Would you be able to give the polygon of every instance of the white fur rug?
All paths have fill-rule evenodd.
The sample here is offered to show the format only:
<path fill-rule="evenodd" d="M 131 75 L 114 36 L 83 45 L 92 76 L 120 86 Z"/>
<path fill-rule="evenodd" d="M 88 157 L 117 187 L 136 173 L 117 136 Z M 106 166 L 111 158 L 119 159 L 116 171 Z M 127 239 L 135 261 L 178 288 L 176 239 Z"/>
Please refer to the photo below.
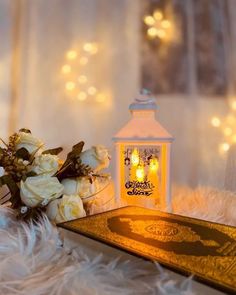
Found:
<path fill-rule="evenodd" d="M 95 260 L 88 257 L 84 251 L 77 252 L 63 247 L 56 228 L 52 226 L 46 217 L 36 226 L 17 222 L 12 211 L 8 208 L 0 207 L 0 294 L 39 295 L 70 295 L 74 294 L 85 295 L 104 295 L 117 294 L 121 295 L 132 294 L 169 294 L 189 295 L 195 294 L 191 287 L 191 279 L 186 279 L 180 282 L 173 281 L 166 272 L 157 264 L 156 271 L 152 272 L 131 262 L 122 263 L 116 260 L 106 264 L 102 262 L 100 254 Z M 228 192 L 222 192 L 208 188 L 203 188 L 193 191 L 188 188 L 175 189 L 173 203 L 174 212 L 181 214 L 228 224 L 236 225 L 236 195 Z"/>

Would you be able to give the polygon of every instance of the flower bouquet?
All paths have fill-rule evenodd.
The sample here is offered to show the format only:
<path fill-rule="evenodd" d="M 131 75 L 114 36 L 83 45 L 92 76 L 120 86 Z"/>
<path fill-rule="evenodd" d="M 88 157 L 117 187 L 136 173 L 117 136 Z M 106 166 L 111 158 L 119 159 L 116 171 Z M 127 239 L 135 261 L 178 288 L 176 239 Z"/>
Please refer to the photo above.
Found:
<path fill-rule="evenodd" d="M 9 142 L 7 143 L 1 139 L 2 143 L 0 147 L 0 187 L 7 186 L 8 192 L 0 198 L 2 204 L 7 202 L 16 212 L 17 216 L 25 220 L 29 219 L 36 219 L 44 212 L 53 221 L 57 223 L 82 217 L 89 213 L 91 201 L 98 193 L 106 191 L 110 194 L 114 194 L 112 183 L 110 179 L 110 175 L 101 173 L 103 169 L 108 167 L 110 162 L 110 156 L 107 149 L 102 145 L 95 146 L 88 150 L 83 151 L 84 142 L 80 142 L 72 147 L 64 162 L 59 159 L 58 154 L 62 151 L 61 147 L 50 149 L 45 149 L 42 141 L 32 135 L 30 130 L 26 129 L 20 129 L 18 133 L 15 133 L 9 137 Z"/>

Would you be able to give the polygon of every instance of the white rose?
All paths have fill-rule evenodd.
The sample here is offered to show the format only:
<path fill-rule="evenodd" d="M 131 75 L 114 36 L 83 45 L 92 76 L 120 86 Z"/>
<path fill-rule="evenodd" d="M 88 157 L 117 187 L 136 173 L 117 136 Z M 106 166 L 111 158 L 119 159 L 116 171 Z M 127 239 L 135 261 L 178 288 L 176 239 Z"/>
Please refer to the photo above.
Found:
<path fill-rule="evenodd" d="M 61 181 L 61 185 L 62 184 L 64 188 L 63 190 L 63 194 L 68 195 L 76 195 L 77 193 L 77 179 L 75 178 L 66 178 L 68 179 L 64 179 Z"/>
<path fill-rule="evenodd" d="M 31 207 L 35 207 L 43 202 L 43 204 L 47 204 L 48 202 L 61 196 L 62 194 L 63 189 L 63 185 L 60 183 L 56 177 L 52 177 L 43 175 L 39 175 L 39 176 L 32 177 L 28 177 L 25 182 L 21 181 L 20 188 L 20 194 L 22 202 L 27 206 Z"/>
<path fill-rule="evenodd" d="M 78 195 L 82 198 L 85 198 L 90 196 L 94 194 L 100 190 L 102 185 L 101 180 L 101 178 L 97 178 L 93 179 L 92 184 L 88 177 L 81 177 L 77 178 L 77 191 Z"/>
<path fill-rule="evenodd" d="M 110 162 L 111 157 L 110 156 L 108 151 L 105 147 L 101 145 L 99 145 L 92 147 L 92 148 L 81 153 L 80 158 L 82 162 L 84 165 L 88 165 L 96 172 L 97 172 L 108 167 Z"/>
<path fill-rule="evenodd" d="M 2 177 L 5 173 L 5 172 L 4 168 L 0 166 L 0 177 Z"/>
<path fill-rule="evenodd" d="M 97 177 L 92 180 L 92 184 L 89 177 L 81 177 L 77 178 L 73 178 L 61 180 L 64 187 L 63 193 L 69 195 L 71 194 L 78 195 L 83 199 L 95 194 L 99 191 L 103 189 L 109 182 L 109 178 L 103 178 Z"/>
<path fill-rule="evenodd" d="M 43 145 L 43 142 L 35 137 L 33 137 L 31 133 L 21 132 L 18 133 L 19 137 L 17 140 L 16 147 L 17 150 L 21 148 L 26 148 L 30 154 L 34 153 L 37 149 Z"/>
<path fill-rule="evenodd" d="M 44 154 L 46 155 L 42 154 L 40 155 L 35 157 L 32 168 L 31 170 L 38 174 L 38 175 L 42 175 L 42 174 L 51 176 L 55 174 L 58 170 L 59 164 L 59 159 L 56 155 Z"/>
<path fill-rule="evenodd" d="M 67 221 L 72 220 L 86 216 L 86 213 L 83 207 L 83 205 L 82 201 L 79 196 L 75 195 L 63 195 L 63 197 L 59 199 L 53 201 L 48 204 L 47 208 L 46 213 L 50 220 L 54 221 L 57 223 L 63 222 Z"/>

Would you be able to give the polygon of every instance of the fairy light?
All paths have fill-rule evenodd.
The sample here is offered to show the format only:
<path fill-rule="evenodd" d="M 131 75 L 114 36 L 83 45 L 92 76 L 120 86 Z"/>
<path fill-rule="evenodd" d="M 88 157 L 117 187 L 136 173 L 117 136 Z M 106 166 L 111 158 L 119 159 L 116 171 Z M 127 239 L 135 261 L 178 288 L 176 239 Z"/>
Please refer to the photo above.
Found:
<path fill-rule="evenodd" d="M 62 69 L 62 73 L 67 74 L 71 72 L 71 68 L 69 64 L 68 66 L 67 64 L 63 66 Z"/>
<path fill-rule="evenodd" d="M 149 26 L 153 26 L 155 23 L 155 19 L 151 16 L 145 16 L 144 19 L 144 23 Z"/>
<path fill-rule="evenodd" d="M 226 127 L 223 132 L 225 136 L 231 136 L 233 132 L 231 128 L 230 127 Z"/>
<path fill-rule="evenodd" d="M 164 20 L 161 22 L 161 26 L 165 29 L 166 29 L 170 28 L 171 24 L 170 21 L 166 20 Z"/>
<path fill-rule="evenodd" d="M 159 21 L 163 19 L 163 15 L 161 11 L 161 10 L 158 9 L 154 11 L 153 15 L 156 21 L 157 20 Z"/>
<path fill-rule="evenodd" d="M 87 94 L 85 92 L 81 91 L 78 95 L 77 97 L 79 101 L 85 101 L 87 98 Z"/>
<path fill-rule="evenodd" d="M 220 147 L 221 151 L 225 153 L 226 152 L 229 150 L 230 146 L 228 143 L 224 143 L 220 145 Z"/>
<path fill-rule="evenodd" d="M 158 30 L 156 28 L 152 27 L 148 29 L 147 32 L 148 36 L 152 38 L 155 38 L 157 35 Z"/>
<path fill-rule="evenodd" d="M 131 162 L 133 166 L 138 166 L 140 161 L 139 154 L 138 150 L 135 148 L 132 153 L 131 156 Z"/>
<path fill-rule="evenodd" d="M 96 87 L 90 86 L 92 87 L 89 87 L 87 91 L 89 95 L 93 95 L 92 96 L 96 94 L 97 92 L 97 91 Z"/>
<path fill-rule="evenodd" d="M 108 100 L 107 94 L 102 91 L 97 86 L 95 82 L 96 78 L 93 73 L 90 69 L 94 63 L 93 57 L 98 53 L 98 44 L 94 42 L 85 42 L 75 49 L 75 48 L 68 50 L 65 54 L 65 61 L 62 65 L 60 71 L 65 82 L 64 86 L 65 88 L 66 96 L 76 99 L 81 102 L 87 101 L 99 103 L 104 103 Z"/>
<path fill-rule="evenodd" d="M 235 115 L 236 107 L 236 100 L 235 98 L 228 102 L 230 103 L 229 104 L 230 110 L 228 114 L 224 117 L 220 118 L 216 116 L 212 117 L 211 121 L 211 125 L 216 128 L 220 130 L 223 136 L 223 140 L 224 141 L 219 144 L 219 151 L 222 155 L 228 152 L 232 144 L 236 144 L 236 113 Z"/>
<path fill-rule="evenodd" d="M 217 117 L 213 117 L 211 120 L 211 122 L 212 126 L 217 127 L 219 127 L 221 123 L 220 119 Z"/>
<path fill-rule="evenodd" d="M 159 168 L 159 163 L 157 158 L 154 158 L 150 159 L 150 161 L 149 168 L 151 172 L 157 172 Z"/>
<path fill-rule="evenodd" d="M 89 53 L 92 54 L 96 54 L 98 50 L 96 43 L 85 43 L 83 47 L 84 51 Z"/>
<path fill-rule="evenodd" d="M 161 39 L 166 37 L 166 32 L 163 30 L 159 29 L 158 31 L 157 29 L 157 36 Z"/>
<path fill-rule="evenodd" d="M 67 59 L 71 60 L 76 58 L 77 56 L 77 52 L 75 50 L 71 50 L 69 51 L 68 51 L 66 55 Z"/>
<path fill-rule="evenodd" d="M 136 175 L 137 181 L 141 182 L 144 181 L 145 174 L 144 167 L 142 165 L 138 165 L 137 169 L 136 170 Z"/>
<path fill-rule="evenodd" d="M 233 110 L 236 110 L 236 100 L 232 101 L 232 102 L 231 106 Z"/>
<path fill-rule="evenodd" d="M 101 93 L 99 93 L 96 97 L 96 101 L 100 103 L 104 102 L 106 99 L 106 98 L 105 94 Z"/>
<path fill-rule="evenodd" d="M 66 90 L 71 91 L 75 89 L 75 83 L 71 81 L 69 81 L 68 83 L 67 81 L 65 88 L 66 86 Z"/>
<path fill-rule="evenodd" d="M 147 36 L 151 39 L 159 38 L 161 40 L 166 40 L 172 36 L 173 34 L 174 33 L 170 30 L 172 26 L 171 27 L 171 22 L 167 19 L 165 19 L 161 10 L 158 9 L 154 11 L 152 15 L 146 15 L 143 20 L 145 24 L 148 28 L 147 29 Z"/>

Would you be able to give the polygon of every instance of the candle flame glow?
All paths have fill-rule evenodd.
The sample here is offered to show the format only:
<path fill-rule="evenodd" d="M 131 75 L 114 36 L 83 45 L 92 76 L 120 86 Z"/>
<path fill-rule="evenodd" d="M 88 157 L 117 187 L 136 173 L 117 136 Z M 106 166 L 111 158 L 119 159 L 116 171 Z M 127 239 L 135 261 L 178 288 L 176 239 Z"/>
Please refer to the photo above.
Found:
<path fill-rule="evenodd" d="M 159 167 L 159 163 L 157 158 L 154 158 L 150 159 L 150 162 L 149 167 L 151 172 L 154 172 L 158 171 Z"/>
<path fill-rule="evenodd" d="M 140 161 L 139 154 L 138 150 L 135 148 L 132 153 L 131 156 L 131 162 L 133 166 L 138 166 Z"/>
<path fill-rule="evenodd" d="M 136 176 L 138 181 L 140 182 L 144 181 L 145 174 L 144 167 L 140 165 L 139 164 L 136 170 Z"/>

